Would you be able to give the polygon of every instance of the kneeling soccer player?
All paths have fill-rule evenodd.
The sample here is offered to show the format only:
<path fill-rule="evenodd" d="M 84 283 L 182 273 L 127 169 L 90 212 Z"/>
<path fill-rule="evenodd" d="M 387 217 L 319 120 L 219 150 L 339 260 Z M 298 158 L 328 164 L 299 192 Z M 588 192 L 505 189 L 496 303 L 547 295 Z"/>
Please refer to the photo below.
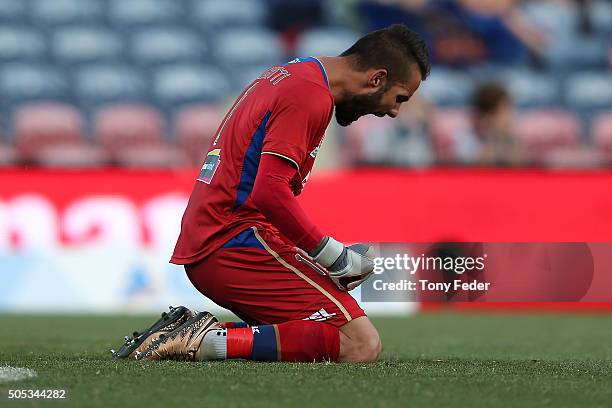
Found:
<path fill-rule="evenodd" d="M 367 114 L 396 117 L 402 103 L 409 100 L 430 71 L 429 59 L 425 46 L 415 33 L 402 25 L 394 25 L 365 35 L 339 57 L 299 58 L 284 65 L 271 67 L 247 87 L 224 118 L 212 142 L 183 217 L 181 231 L 171 262 L 184 265 L 189 279 L 201 293 L 245 321 L 237 323 L 219 323 L 209 312 L 196 313 L 180 309 L 167 327 L 164 319 L 142 334 L 128 351 L 139 360 L 217 360 L 238 358 L 271 361 L 324 361 L 372 362 L 378 358 L 382 346 L 377 331 L 348 291 L 362 283 L 373 271 L 373 251 L 365 244 L 346 246 L 321 232 L 308 218 L 295 198 L 304 188 L 333 112 L 340 126 L 346 126 Z M 322 205 L 338 197 L 320 197 Z M 344 222 L 364 222 L 355 218 Z"/>

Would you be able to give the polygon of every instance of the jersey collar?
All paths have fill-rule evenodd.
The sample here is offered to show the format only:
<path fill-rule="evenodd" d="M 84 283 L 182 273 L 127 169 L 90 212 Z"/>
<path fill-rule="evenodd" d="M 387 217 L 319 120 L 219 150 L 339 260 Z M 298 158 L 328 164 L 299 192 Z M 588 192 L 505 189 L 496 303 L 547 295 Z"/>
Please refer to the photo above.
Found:
<path fill-rule="evenodd" d="M 315 62 L 319 67 L 323 76 L 328 87 L 329 89 L 329 82 L 327 74 L 325 69 L 323 65 L 320 60 L 319 60 L 315 57 L 311 56 L 309 57 L 301 58 L 297 58 L 291 61 L 290 63 L 309 62 Z"/>

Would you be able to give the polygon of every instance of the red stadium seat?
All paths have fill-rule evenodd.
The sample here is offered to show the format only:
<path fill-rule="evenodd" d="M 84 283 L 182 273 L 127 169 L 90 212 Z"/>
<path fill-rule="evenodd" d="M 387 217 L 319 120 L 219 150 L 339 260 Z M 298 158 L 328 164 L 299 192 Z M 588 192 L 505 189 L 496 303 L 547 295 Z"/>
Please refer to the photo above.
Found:
<path fill-rule="evenodd" d="M 186 153 L 179 147 L 165 143 L 161 144 L 154 143 L 154 144 L 127 147 L 116 152 L 114 156 L 114 163 L 122 167 L 143 168 L 179 168 L 190 164 L 190 159 Z"/>
<path fill-rule="evenodd" d="M 592 125 L 592 140 L 594 144 L 602 153 L 607 159 L 608 163 L 612 163 L 612 111 L 608 111 L 598 115 L 598 116 L 594 118 Z"/>
<path fill-rule="evenodd" d="M 519 116 L 516 126 L 515 136 L 526 149 L 534 159 L 538 160 L 552 150 L 563 147 L 576 146 L 580 145 L 581 131 L 581 123 L 579 118 L 575 114 L 559 109 L 545 109 L 541 110 L 536 110 L 525 113 Z"/>
<path fill-rule="evenodd" d="M 592 147 L 571 146 L 565 147 L 554 148 L 544 154 L 542 160 L 542 164 L 550 168 L 559 168 L 563 169 L 572 168 L 596 168 L 600 167 L 604 164 L 605 159 L 601 151 Z"/>
<path fill-rule="evenodd" d="M 210 105 L 194 105 L 185 108 L 176 114 L 174 122 L 174 133 L 177 140 L 180 145 L 189 156 L 192 164 L 197 165 L 201 164 L 223 118 L 223 114 L 216 106 Z"/>
<path fill-rule="evenodd" d="M 57 103 L 38 103 L 23 107 L 16 112 L 13 120 L 15 132 L 15 143 L 25 160 L 29 160 L 41 150 L 58 143 L 69 144 L 79 144 L 84 142 L 83 119 L 79 111 L 70 106 Z"/>
<path fill-rule="evenodd" d="M 368 115 L 361 118 L 345 129 L 342 150 L 343 163 L 357 165 L 375 162 L 378 158 L 380 151 L 372 151 L 378 149 L 370 149 L 368 141 L 372 137 L 376 137 L 375 132 L 380 132 L 380 134 L 385 134 L 391 131 L 396 122 L 392 119 L 387 117 L 383 118 Z M 380 150 L 384 150 L 389 146 L 383 146 Z M 377 137 L 376 141 L 380 141 L 381 137 Z"/>
<path fill-rule="evenodd" d="M 151 107 L 140 105 L 114 105 L 103 109 L 97 113 L 94 122 L 95 133 L 97 141 L 112 154 L 123 148 L 153 144 L 160 144 L 164 142 L 164 125 L 162 117 L 160 113 Z"/>
<path fill-rule="evenodd" d="M 75 168 L 85 168 L 100 167 L 109 163 L 108 156 L 104 150 L 99 147 L 84 142 L 79 144 L 72 143 L 68 144 L 60 143 L 52 145 L 38 151 L 36 155 L 31 160 L 39 166 L 48 167 Z"/>
<path fill-rule="evenodd" d="M 432 141 L 436 156 L 441 163 L 451 163 L 457 161 L 456 142 L 457 135 L 464 131 L 470 131 L 471 127 L 471 117 L 469 110 L 460 108 L 449 108 L 447 109 L 441 109 L 436 112 L 433 117 L 430 124 L 430 130 Z"/>
<path fill-rule="evenodd" d="M 179 167 L 189 165 L 191 160 L 180 148 L 167 142 L 164 136 L 164 124 L 161 114 L 153 108 L 141 105 L 115 105 L 104 109 L 97 114 L 94 125 L 97 139 L 107 150 L 111 157 L 112 162 L 120 166 L 131 167 Z"/>
<path fill-rule="evenodd" d="M 0 142 L 0 166 L 10 166 L 18 164 L 18 154 L 16 149 L 9 145 Z"/>

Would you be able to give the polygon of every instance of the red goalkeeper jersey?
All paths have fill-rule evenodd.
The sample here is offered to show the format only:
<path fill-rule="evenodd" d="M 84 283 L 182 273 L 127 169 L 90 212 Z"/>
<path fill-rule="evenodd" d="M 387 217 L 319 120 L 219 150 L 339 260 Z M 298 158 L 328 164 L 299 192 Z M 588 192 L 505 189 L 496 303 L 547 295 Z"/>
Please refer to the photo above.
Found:
<path fill-rule="evenodd" d="M 182 219 L 181 230 L 171 261 L 177 264 L 189 264 L 201 260 L 219 248 L 238 233 L 251 226 L 277 230 L 255 206 L 250 197 L 258 171 L 261 154 L 276 155 L 287 159 L 298 169 L 290 184 L 294 195 L 299 195 L 307 181 L 324 134 L 333 114 L 333 100 L 323 66 L 316 58 L 310 57 L 295 60 L 285 65 L 270 68 L 248 86 L 238 98 L 221 123 L 210 146 Z"/>

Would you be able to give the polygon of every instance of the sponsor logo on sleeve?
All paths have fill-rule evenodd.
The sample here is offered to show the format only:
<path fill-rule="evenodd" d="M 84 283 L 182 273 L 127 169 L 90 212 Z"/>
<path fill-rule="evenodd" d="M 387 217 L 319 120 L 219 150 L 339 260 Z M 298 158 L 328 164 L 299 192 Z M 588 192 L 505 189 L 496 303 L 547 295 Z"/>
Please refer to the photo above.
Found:
<path fill-rule="evenodd" d="M 198 177 L 197 180 L 205 183 L 210 184 L 218 167 L 220 163 L 220 149 L 215 149 L 210 152 L 207 155 Z"/>

